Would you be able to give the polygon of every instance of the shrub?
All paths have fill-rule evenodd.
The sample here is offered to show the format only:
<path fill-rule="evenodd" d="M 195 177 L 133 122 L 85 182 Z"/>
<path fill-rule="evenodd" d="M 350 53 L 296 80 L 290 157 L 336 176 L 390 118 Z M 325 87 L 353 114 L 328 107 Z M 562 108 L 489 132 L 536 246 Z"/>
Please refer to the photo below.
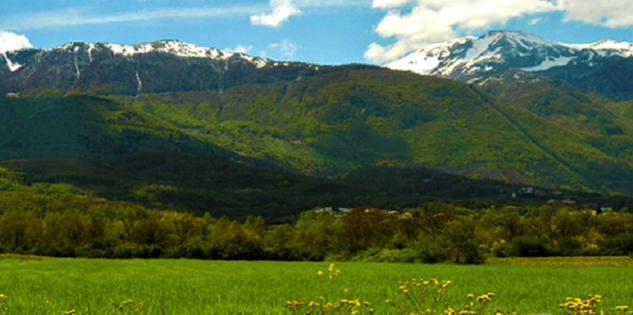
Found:
<path fill-rule="evenodd" d="M 477 244 L 473 241 L 468 241 L 463 243 L 459 250 L 459 255 L 458 262 L 464 264 L 481 264 L 485 261 L 485 257 Z"/>
<path fill-rule="evenodd" d="M 550 255 L 550 249 L 545 241 L 535 236 L 517 236 L 510 241 L 508 245 L 508 253 L 510 256 L 525 257 L 542 257 Z"/>
<path fill-rule="evenodd" d="M 613 255 L 623 255 L 633 253 L 633 233 L 623 233 L 606 239 L 602 242 L 601 246 L 604 250 L 606 254 Z"/>
<path fill-rule="evenodd" d="M 570 237 L 564 237 L 559 240 L 558 246 L 559 250 L 559 251 L 562 256 L 576 256 L 581 254 L 582 250 L 583 244 L 579 241 Z"/>

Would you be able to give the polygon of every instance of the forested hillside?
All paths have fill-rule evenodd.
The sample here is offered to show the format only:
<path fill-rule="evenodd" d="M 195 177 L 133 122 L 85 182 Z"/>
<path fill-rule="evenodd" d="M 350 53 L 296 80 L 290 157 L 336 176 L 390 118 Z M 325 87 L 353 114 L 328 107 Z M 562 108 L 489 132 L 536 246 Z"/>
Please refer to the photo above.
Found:
<path fill-rule="evenodd" d="M 618 150 L 633 141 L 627 134 L 629 120 L 615 116 L 569 86 L 568 93 L 583 100 L 571 104 L 558 101 L 555 96 L 541 95 L 539 89 L 527 88 L 540 99 L 553 98 L 546 110 L 553 111 L 557 105 L 588 112 L 577 115 L 554 113 L 549 116 L 523 104 L 536 104 L 516 88 L 508 88 L 518 95 L 497 93 L 491 87 L 486 90 L 497 97 L 457 82 L 407 73 L 382 70 L 342 70 L 291 82 L 234 87 L 222 92 L 199 92 L 156 94 L 143 94 L 138 97 L 111 97 L 116 101 L 155 115 L 177 126 L 183 131 L 245 156 L 271 161 L 304 174 L 335 175 L 360 166 L 374 165 L 383 160 L 394 160 L 403 165 L 414 164 L 436 167 L 455 173 L 480 178 L 493 178 L 511 182 L 630 194 L 632 189 L 624 183 L 633 176 L 628 151 Z M 546 82 L 546 89 L 555 88 L 554 83 Z"/>

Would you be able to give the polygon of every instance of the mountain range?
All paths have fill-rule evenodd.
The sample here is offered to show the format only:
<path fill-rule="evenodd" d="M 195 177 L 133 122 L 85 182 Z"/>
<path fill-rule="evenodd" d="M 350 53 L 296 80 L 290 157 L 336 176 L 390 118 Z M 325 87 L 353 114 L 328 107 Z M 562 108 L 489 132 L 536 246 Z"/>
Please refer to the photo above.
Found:
<path fill-rule="evenodd" d="M 387 208 L 390 195 L 397 206 L 415 206 L 423 196 L 432 195 L 437 176 L 421 175 L 420 169 L 448 172 L 476 179 L 495 179 L 508 183 L 616 194 L 633 195 L 633 99 L 630 76 L 633 51 L 630 44 L 607 42 L 581 46 L 561 44 L 518 32 L 491 32 L 479 38 L 469 37 L 426 47 L 384 67 L 365 65 L 330 66 L 277 61 L 170 40 L 132 46 L 75 42 L 51 49 L 27 49 L 0 54 L 0 126 L 0 165 L 24 174 L 26 181 L 62 181 L 88 188 L 102 196 L 157 206 L 194 210 L 217 209 L 219 214 L 265 211 L 286 216 L 312 206 L 376 204 Z M 462 181 L 459 198 L 490 196 L 511 194 L 501 181 L 485 187 L 496 187 L 485 193 Z M 377 184 L 404 181 L 407 174 L 418 174 L 406 180 L 416 189 L 395 185 L 396 191 Z M 375 171 L 375 165 L 389 165 L 393 172 Z M 420 185 L 417 181 L 431 180 L 433 185 Z"/>

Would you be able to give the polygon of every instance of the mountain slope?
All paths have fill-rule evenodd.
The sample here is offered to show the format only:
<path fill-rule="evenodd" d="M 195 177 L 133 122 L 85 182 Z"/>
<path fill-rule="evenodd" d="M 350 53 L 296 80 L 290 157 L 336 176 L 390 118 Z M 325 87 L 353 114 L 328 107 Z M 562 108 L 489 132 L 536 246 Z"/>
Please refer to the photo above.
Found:
<path fill-rule="evenodd" d="M 515 183 L 627 193 L 633 192 L 625 183 L 633 179 L 631 155 L 622 148 L 633 147 L 633 141 L 629 136 L 633 119 L 617 115 L 606 107 L 596 107 L 595 101 L 563 82 L 524 72 L 500 72 L 481 79 L 476 87 L 455 81 L 365 65 L 323 66 L 275 62 L 174 41 L 164 41 L 134 46 L 104 44 L 71 43 L 51 50 L 23 50 L 6 54 L 12 63 L 22 65 L 0 76 L 0 89 L 9 95 L 1 99 L 0 159 L 67 158 L 102 164 L 140 154 L 183 154 L 195 157 L 225 157 L 262 168 L 279 169 L 310 175 L 337 177 L 357 168 L 379 164 L 422 165 L 476 178 L 493 178 Z M 506 35 L 491 33 L 487 47 L 516 47 L 521 54 L 553 51 L 563 56 L 578 49 L 570 46 L 554 46 L 540 39 L 541 48 L 531 50 L 524 37 L 520 43 Z M 462 42 L 462 56 L 470 56 L 473 43 Z M 453 69 L 466 69 L 467 63 L 458 63 Z M 495 60 L 489 55 L 478 55 L 488 61 Z M 538 59 L 532 63 L 538 65 L 546 61 Z"/>
<path fill-rule="evenodd" d="M 152 115 L 100 98 L 82 95 L 73 95 L 68 97 L 32 98 L 22 98 L 10 97 L 0 98 L 0 160 L 48 157 L 60 157 L 101 160 L 141 152 L 185 152 L 197 154 L 217 154 L 231 156 L 232 154 L 210 143 L 200 141 Z"/>
<path fill-rule="evenodd" d="M 587 162 L 604 163 L 629 167 L 629 162 L 592 146 L 588 138 L 527 108 L 507 105 L 474 88 L 452 81 L 384 70 L 340 70 L 285 83 L 233 87 L 222 92 L 198 92 L 159 94 L 143 94 L 136 98 L 119 99 L 173 123 L 191 134 L 203 138 L 242 155 L 266 159 L 307 174 L 333 175 L 361 166 L 379 163 L 384 160 L 396 160 L 403 164 L 422 164 L 469 176 L 503 179 L 507 181 L 549 185 L 555 183 L 569 187 L 594 189 L 608 191 L 612 188 L 609 183 L 596 180 Z M 598 166 L 597 170 L 603 174 L 609 173 L 609 166 Z M 628 190 L 617 185 L 620 192 Z"/>

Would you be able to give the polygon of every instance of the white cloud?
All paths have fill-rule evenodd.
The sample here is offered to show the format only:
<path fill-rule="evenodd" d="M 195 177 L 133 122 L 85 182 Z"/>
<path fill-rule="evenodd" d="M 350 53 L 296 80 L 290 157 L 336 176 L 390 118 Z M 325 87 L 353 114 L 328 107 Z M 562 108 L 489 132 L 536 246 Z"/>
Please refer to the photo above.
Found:
<path fill-rule="evenodd" d="M 55 27 L 70 27 L 74 26 L 146 21 L 172 19 L 211 18 L 226 18 L 248 16 L 255 19 L 271 16 L 265 21 L 273 23 L 272 16 L 282 16 L 283 10 L 277 15 L 276 11 L 277 7 L 300 11 L 298 8 L 330 8 L 360 6 L 369 6 L 372 0 L 294 0 L 295 2 L 286 1 L 290 4 L 286 6 L 284 0 L 270 0 L 274 9 L 272 15 L 258 14 L 270 9 L 270 5 L 264 4 L 256 4 L 223 6 L 181 7 L 172 7 L 150 10 L 122 12 L 110 14 L 98 13 L 92 13 L 85 9 L 70 8 L 59 10 L 45 11 L 21 15 L 0 15 L 0 29 L 15 31 L 38 29 L 47 29 Z"/>
<path fill-rule="evenodd" d="M 0 32 L 0 53 L 5 53 L 9 51 L 13 51 L 25 48 L 31 48 L 33 47 L 29 40 L 23 35 L 18 35 L 14 33 L 8 32 Z"/>
<path fill-rule="evenodd" d="M 302 13 L 291 0 L 270 0 L 270 5 L 274 8 L 272 14 L 266 14 L 254 15 L 250 17 L 252 24 L 257 25 L 261 25 L 274 27 L 278 27 L 284 22 L 288 20 L 291 16 L 296 15 Z"/>
<path fill-rule="evenodd" d="M 295 5 L 300 8 L 307 7 L 340 7 L 359 6 L 368 7 L 372 2 L 372 0 L 294 0 Z"/>
<path fill-rule="evenodd" d="M 124 12 L 113 14 L 89 14 L 86 10 L 74 9 L 73 8 L 55 11 L 48 11 L 25 15 L 17 16 L 3 16 L 0 20 L 4 29 L 15 30 L 38 29 L 45 29 L 53 27 L 61 27 L 129 22 L 149 21 L 153 20 L 172 19 L 211 18 L 226 18 L 238 16 L 248 16 L 266 9 L 266 6 L 251 6 L 200 7 L 190 8 L 167 8 L 130 12 Z"/>
<path fill-rule="evenodd" d="M 413 1 L 414 0 L 373 0 L 372 7 L 377 8 L 388 8 L 399 7 Z"/>
<path fill-rule="evenodd" d="M 274 50 L 278 52 L 282 58 L 289 59 L 293 59 L 299 49 L 299 47 L 288 40 L 285 40 L 280 43 L 272 43 L 268 45 L 268 49 Z"/>
<path fill-rule="evenodd" d="M 565 21 L 577 20 L 591 24 L 609 27 L 623 27 L 633 25 L 633 16 L 631 13 L 631 4 L 630 0 L 602 0 L 598 1 L 594 0 L 564 0 L 564 5 L 566 10 Z"/>
<path fill-rule="evenodd" d="M 376 33 L 385 38 L 395 37 L 397 42 L 388 46 L 383 46 L 377 43 L 372 43 L 363 57 L 369 61 L 377 63 L 383 63 L 395 60 L 409 52 L 428 44 L 452 39 L 463 33 L 469 33 L 477 30 L 489 28 L 494 25 L 505 24 L 509 19 L 539 13 L 560 10 L 561 6 L 548 0 L 413 0 L 409 1 L 401 0 L 374 0 L 374 6 L 380 8 L 391 8 L 375 29 Z M 411 10 L 403 14 L 394 7 L 401 6 L 409 2 L 416 2 Z"/>
<path fill-rule="evenodd" d="M 535 18 L 530 20 L 528 23 L 530 25 L 535 25 L 541 22 L 542 20 L 542 19 L 540 16 L 539 18 Z"/>
<path fill-rule="evenodd" d="M 244 54 L 250 53 L 251 50 L 252 52 L 253 46 L 251 45 L 247 46 L 240 44 L 232 51 L 239 53 L 246 53 Z"/>

